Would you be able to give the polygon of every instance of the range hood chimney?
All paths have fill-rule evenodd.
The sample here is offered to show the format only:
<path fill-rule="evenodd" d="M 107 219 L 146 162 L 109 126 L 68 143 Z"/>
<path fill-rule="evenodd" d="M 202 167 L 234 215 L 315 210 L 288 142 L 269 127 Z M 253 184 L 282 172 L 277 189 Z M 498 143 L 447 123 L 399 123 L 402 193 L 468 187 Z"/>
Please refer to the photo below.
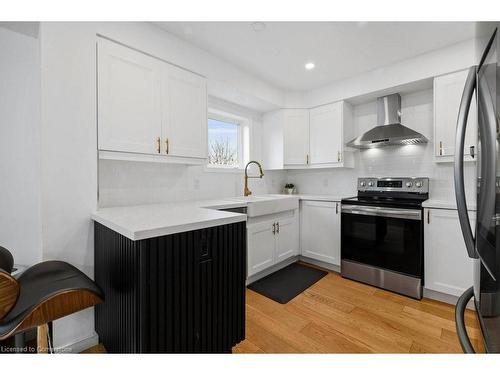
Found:
<path fill-rule="evenodd" d="M 387 146 L 394 145 L 402 145 L 427 143 L 428 139 L 423 135 L 401 124 L 401 96 L 397 93 L 386 96 L 377 98 L 377 126 L 347 143 L 347 146 L 361 149 Z"/>

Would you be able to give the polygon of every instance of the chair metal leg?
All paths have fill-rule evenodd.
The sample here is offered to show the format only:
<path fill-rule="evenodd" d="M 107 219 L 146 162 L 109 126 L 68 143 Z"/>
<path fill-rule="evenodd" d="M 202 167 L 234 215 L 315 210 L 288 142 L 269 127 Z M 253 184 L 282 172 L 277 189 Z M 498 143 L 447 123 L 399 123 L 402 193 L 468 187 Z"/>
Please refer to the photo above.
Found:
<path fill-rule="evenodd" d="M 27 348 L 26 346 L 25 333 L 23 332 L 21 333 L 19 333 L 14 336 L 14 344 L 18 353 L 20 354 L 25 352 Z"/>
<path fill-rule="evenodd" d="M 42 354 L 48 354 L 48 324 L 44 324 L 37 327 L 37 353 Z"/>

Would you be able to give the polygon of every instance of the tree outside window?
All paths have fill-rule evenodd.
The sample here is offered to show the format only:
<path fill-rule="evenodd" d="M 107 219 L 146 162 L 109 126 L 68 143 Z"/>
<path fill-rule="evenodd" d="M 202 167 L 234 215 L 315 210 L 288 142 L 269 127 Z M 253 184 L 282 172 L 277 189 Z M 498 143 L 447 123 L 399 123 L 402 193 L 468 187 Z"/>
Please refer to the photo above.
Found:
<path fill-rule="evenodd" d="M 240 164 L 241 147 L 240 136 L 240 125 L 237 123 L 215 118 L 208 118 L 208 165 L 216 167 L 228 167 L 237 168 Z"/>

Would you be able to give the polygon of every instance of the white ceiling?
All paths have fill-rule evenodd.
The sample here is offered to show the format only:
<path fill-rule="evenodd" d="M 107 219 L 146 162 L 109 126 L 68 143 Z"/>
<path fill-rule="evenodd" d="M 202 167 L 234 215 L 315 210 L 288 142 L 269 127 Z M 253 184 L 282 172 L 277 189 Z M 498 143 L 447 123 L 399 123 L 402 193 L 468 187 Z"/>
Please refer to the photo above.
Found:
<path fill-rule="evenodd" d="M 158 22 L 157 25 L 185 40 L 218 56 L 280 88 L 288 90 L 307 90 L 323 86 L 336 80 L 346 78 L 474 37 L 474 23 L 470 22 L 265 22 L 266 28 L 259 32 L 254 31 L 251 22 Z M 305 71 L 304 64 L 309 61 L 313 61 L 317 67 L 311 71 Z"/>

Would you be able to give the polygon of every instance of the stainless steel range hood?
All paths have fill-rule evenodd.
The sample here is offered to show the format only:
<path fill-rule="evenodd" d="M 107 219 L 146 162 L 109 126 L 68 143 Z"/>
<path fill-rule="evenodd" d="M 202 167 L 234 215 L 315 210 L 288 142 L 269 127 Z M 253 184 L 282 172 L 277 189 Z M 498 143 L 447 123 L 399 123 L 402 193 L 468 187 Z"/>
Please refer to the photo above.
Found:
<path fill-rule="evenodd" d="M 423 135 L 401 124 L 401 97 L 398 93 L 378 98 L 377 99 L 377 126 L 358 137 L 347 143 L 348 147 L 358 148 L 362 149 L 395 145 L 402 145 L 427 143 L 428 139 Z"/>

